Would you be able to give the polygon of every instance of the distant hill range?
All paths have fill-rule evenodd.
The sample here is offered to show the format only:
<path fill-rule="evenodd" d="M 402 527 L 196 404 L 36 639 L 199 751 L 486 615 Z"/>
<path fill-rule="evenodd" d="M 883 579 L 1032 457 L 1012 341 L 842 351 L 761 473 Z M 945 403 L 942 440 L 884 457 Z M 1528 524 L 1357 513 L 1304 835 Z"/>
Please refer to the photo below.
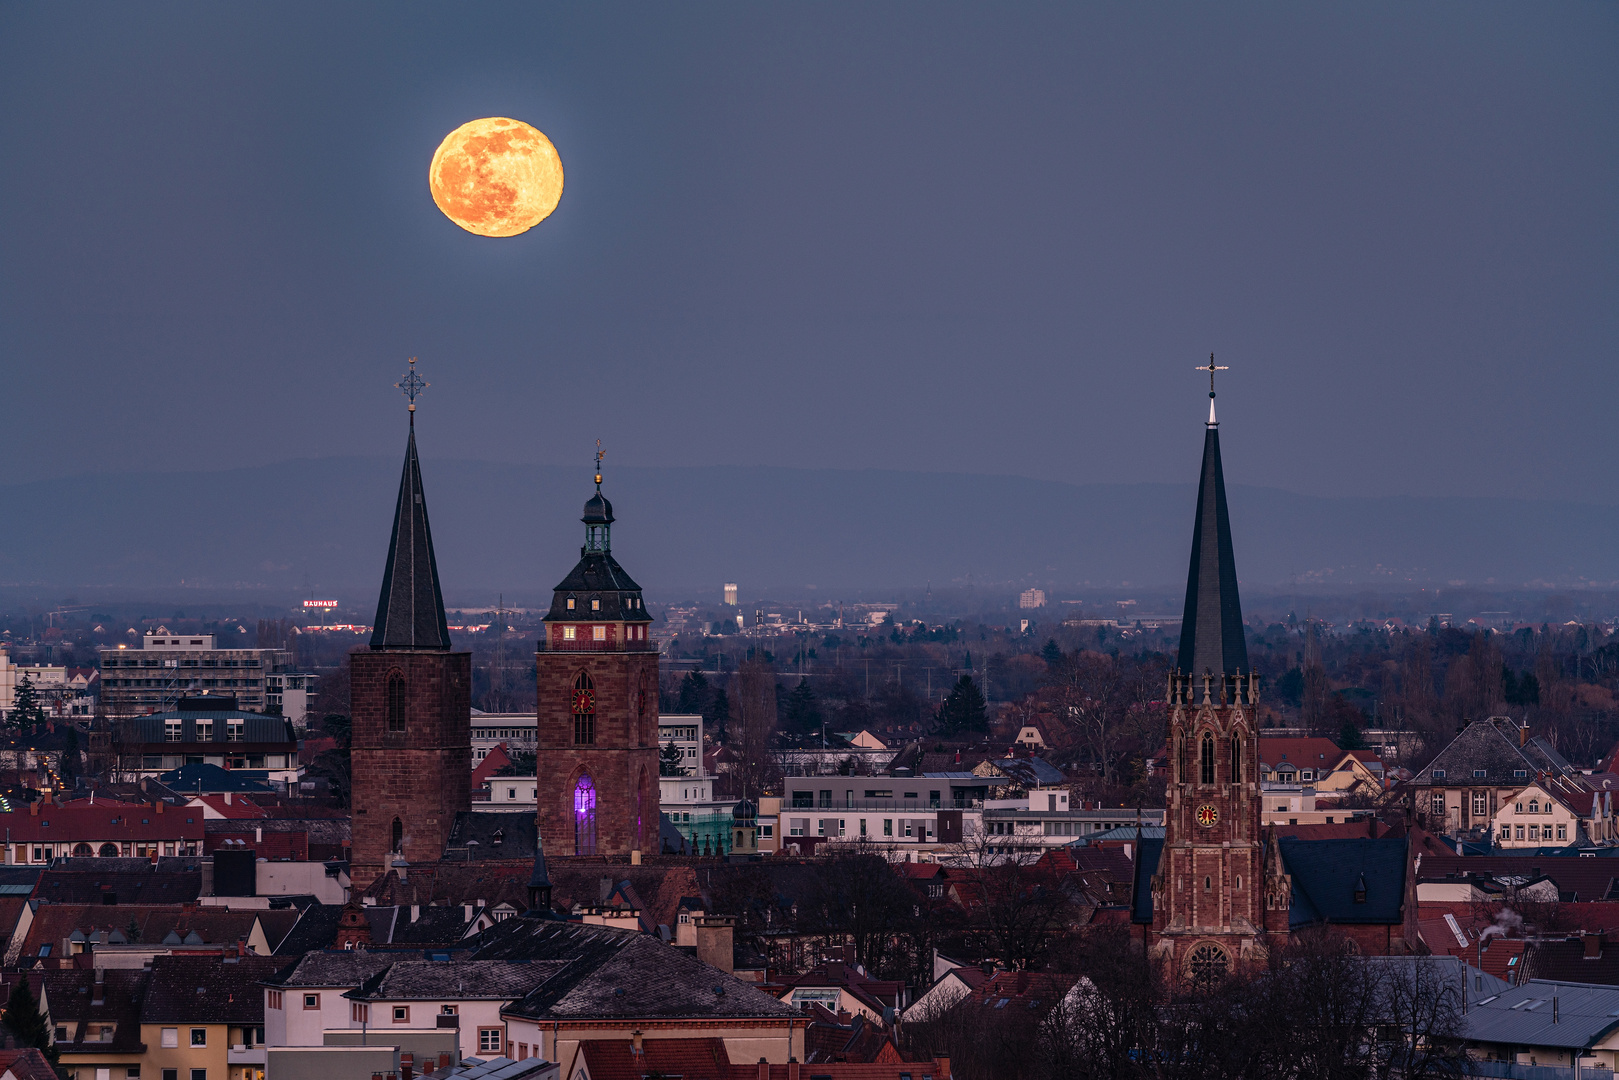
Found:
<path fill-rule="evenodd" d="M 859 591 L 923 585 L 1173 587 L 1184 580 L 1195 494 L 1192 485 L 1074 485 L 1003 476 L 751 467 L 644 468 L 611 468 L 605 487 L 619 517 L 612 541 L 622 563 L 653 595 L 714 594 L 722 581 L 745 582 L 744 592 L 813 585 L 830 599 Z M 379 581 L 399 477 L 398 459 L 328 458 L 231 471 L 106 475 L 9 485 L 2 490 L 7 525 L 0 532 L 0 584 L 64 587 L 316 589 L 364 607 Z M 1250 585 L 1428 585 L 1611 584 L 1619 580 L 1619 507 L 1501 498 L 1326 498 L 1235 485 L 1229 492 L 1239 573 Z M 540 599 L 572 565 L 582 538 L 577 516 L 592 487 L 584 470 L 429 457 L 423 468 L 441 576 L 451 604 Z"/>

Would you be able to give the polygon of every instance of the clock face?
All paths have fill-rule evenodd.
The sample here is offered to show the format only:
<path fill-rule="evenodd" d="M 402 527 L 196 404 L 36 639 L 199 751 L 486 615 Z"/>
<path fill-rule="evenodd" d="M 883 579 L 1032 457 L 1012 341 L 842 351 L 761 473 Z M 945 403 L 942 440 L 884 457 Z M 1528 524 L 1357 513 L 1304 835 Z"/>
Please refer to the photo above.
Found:
<path fill-rule="evenodd" d="M 573 712 L 578 713 L 589 713 L 594 711 L 594 703 L 593 692 L 588 689 L 575 689 L 573 697 Z"/>
<path fill-rule="evenodd" d="M 1206 828 L 1211 827 L 1216 824 L 1219 818 L 1218 810 L 1212 805 L 1205 804 L 1196 808 L 1195 819 L 1199 825 Z"/>

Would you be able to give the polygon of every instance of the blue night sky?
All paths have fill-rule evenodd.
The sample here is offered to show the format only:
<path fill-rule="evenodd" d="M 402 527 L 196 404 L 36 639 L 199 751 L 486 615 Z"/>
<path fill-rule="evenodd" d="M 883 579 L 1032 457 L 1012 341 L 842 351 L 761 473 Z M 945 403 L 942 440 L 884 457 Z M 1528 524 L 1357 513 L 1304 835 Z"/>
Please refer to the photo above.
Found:
<path fill-rule="evenodd" d="M 610 465 L 773 465 L 998 473 L 1077 482 L 1192 481 L 1207 390 L 1193 366 L 1218 353 L 1229 479 L 1321 495 L 1497 495 L 1619 502 L 1612 433 L 1619 378 L 1619 8 L 1611 4 L 264 4 L 36 3 L 0 6 L 0 357 L 0 453 L 13 480 L 115 471 L 256 466 L 298 457 L 399 454 L 404 405 L 392 386 L 413 354 L 433 386 L 423 402 L 423 456 L 587 466 L 600 437 Z M 522 237 L 494 241 L 460 231 L 430 201 L 425 168 L 441 136 L 470 118 L 516 116 L 551 136 L 568 180 L 556 215 Z"/>

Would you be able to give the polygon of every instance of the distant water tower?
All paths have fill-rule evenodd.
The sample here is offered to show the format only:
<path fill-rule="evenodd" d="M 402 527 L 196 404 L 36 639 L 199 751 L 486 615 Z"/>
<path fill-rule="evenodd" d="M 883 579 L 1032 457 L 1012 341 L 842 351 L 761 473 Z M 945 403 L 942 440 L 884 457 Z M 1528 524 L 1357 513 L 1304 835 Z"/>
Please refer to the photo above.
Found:
<path fill-rule="evenodd" d="M 726 583 L 723 587 L 723 604 L 727 606 L 738 606 L 738 585 L 735 583 Z"/>

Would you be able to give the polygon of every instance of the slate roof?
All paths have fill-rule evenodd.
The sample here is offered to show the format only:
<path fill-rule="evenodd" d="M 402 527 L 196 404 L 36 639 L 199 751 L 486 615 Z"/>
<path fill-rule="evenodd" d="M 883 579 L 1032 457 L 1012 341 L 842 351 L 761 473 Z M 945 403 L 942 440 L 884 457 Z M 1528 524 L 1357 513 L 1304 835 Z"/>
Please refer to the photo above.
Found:
<path fill-rule="evenodd" d="M 166 725 L 175 720 L 180 720 L 181 743 L 213 742 L 222 744 L 228 741 L 229 721 L 240 721 L 243 725 L 243 739 L 231 744 L 233 748 L 240 744 L 294 744 L 296 737 L 291 721 L 283 717 L 233 709 L 185 711 L 174 710 L 130 718 L 126 723 L 130 726 L 129 742 L 162 743 L 167 742 Z M 200 719 L 213 721 L 210 740 L 198 740 L 196 722 Z"/>
<path fill-rule="evenodd" d="M 265 985 L 287 988 L 323 988 L 358 987 L 398 960 L 398 954 L 373 952 L 362 950 L 337 950 L 325 949 L 306 953 L 294 963 L 287 965 L 264 980 Z"/>
<path fill-rule="evenodd" d="M 96 1052 L 104 1050 L 123 1053 L 142 1054 L 146 1048 L 141 1039 L 141 1003 L 146 993 L 150 972 L 138 969 L 105 969 L 102 996 L 98 1005 L 94 987 L 95 973 L 91 969 L 50 970 L 44 973 L 44 988 L 54 1025 L 68 1027 L 67 1038 L 55 1044 L 65 1052 Z M 87 1040 L 89 1025 L 116 1024 L 114 1038 L 109 1042 L 98 1038 Z"/>
<path fill-rule="evenodd" d="M 624 608 L 623 599 L 640 591 L 640 587 L 617 562 L 610 552 L 586 551 L 582 549 L 580 561 L 555 588 L 552 607 L 543 621 L 574 622 L 604 621 L 638 623 L 648 623 L 652 620 L 645 610 Z M 565 601 L 568 596 L 575 596 L 579 601 L 573 611 L 566 610 Z M 591 610 L 586 598 L 600 598 L 600 610 Z"/>
<path fill-rule="evenodd" d="M 458 811 L 446 842 L 444 858 L 450 861 L 493 859 L 534 859 L 537 842 L 536 818 L 533 811 L 505 812 Z"/>
<path fill-rule="evenodd" d="M 264 1022 L 264 996 L 259 985 L 288 964 L 283 957 L 209 957 L 174 954 L 154 956 L 141 1014 L 143 1023 L 204 1023 L 260 1025 Z"/>
<path fill-rule="evenodd" d="M 509 1000 L 521 997 L 553 975 L 566 961 L 529 963 L 483 960 L 434 961 L 426 960 L 399 960 L 370 976 L 361 985 L 343 996 L 359 1001 L 464 1000 Z"/>
<path fill-rule="evenodd" d="M 530 963 L 546 960 L 568 960 L 545 982 L 507 1010 L 510 1014 L 536 1020 L 747 1018 L 787 1019 L 801 1014 L 763 991 L 644 934 L 580 924 L 515 917 L 495 925 L 475 939 L 475 959 L 496 958 Z"/>
<path fill-rule="evenodd" d="M 344 905 L 311 904 L 304 909 L 297 923 L 274 948 L 275 955 L 289 957 L 303 955 L 311 951 L 330 948 L 335 938 Z"/>
<path fill-rule="evenodd" d="M 1153 922 L 1153 907 L 1151 887 L 1151 880 L 1160 861 L 1164 844 L 1162 837 L 1149 839 L 1143 836 L 1135 862 L 1132 905 L 1132 922 L 1149 925 Z"/>
<path fill-rule="evenodd" d="M 1319 923 L 1352 924 L 1388 924 L 1401 922 L 1405 891 L 1407 845 L 1405 840 L 1342 839 L 1336 840 L 1300 840 L 1285 838 L 1277 840 L 1284 866 L 1292 878 L 1292 903 L 1289 915 L 1290 927 Z M 1354 894 L 1364 886 L 1365 902 L 1356 903 Z"/>
<path fill-rule="evenodd" d="M 400 488 L 370 646 L 371 650 L 416 650 L 449 651 L 451 643 L 428 520 L 414 430 L 414 416 L 412 412 Z"/>
<path fill-rule="evenodd" d="M 1467 856 L 1432 854 L 1423 856 L 1418 868 L 1418 881 L 1430 881 L 1465 875 L 1476 875 L 1497 880 L 1534 878 L 1543 875 L 1555 882 L 1560 893 L 1569 894 L 1578 902 L 1595 901 L 1619 897 L 1619 863 L 1604 859 L 1548 855 L 1542 857 L 1510 855 L 1487 855 Z"/>
<path fill-rule="evenodd" d="M 1517 743 L 1517 730 L 1505 717 L 1471 722 L 1425 767 L 1412 780 L 1413 785 L 1428 786 L 1437 783 L 1443 786 L 1464 785 L 1481 780 L 1493 786 L 1522 785 L 1533 780 L 1538 772 L 1544 771 L 1567 775 L 1577 772 L 1560 754 L 1541 739 L 1533 738 L 1521 749 Z M 1444 775 L 1436 779 L 1435 770 L 1442 770 Z M 1479 769 L 1485 774 L 1481 777 L 1473 776 Z"/>
<path fill-rule="evenodd" d="M 104 860 L 78 859 L 69 861 L 73 863 L 120 862 L 140 862 L 146 864 L 143 870 L 113 870 L 101 867 L 65 871 L 59 868 L 61 861 L 42 875 L 34 896 L 54 904 L 170 904 L 195 902 L 203 885 L 200 868 L 194 872 L 157 872 L 147 860 Z"/>
<path fill-rule="evenodd" d="M 1619 1026 L 1619 987 L 1570 982 L 1531 980 L 1493 996 L 1472 1002 L 1469 1011 L 1461 1018 L 1464 1037 L 1470 1040 L 1521 1047 L 1587 1048 Z M 1557 1022 L 1553 1022 L 1553 998 L 1557 998 Z"/>
<path fill-rule="evenodd" d="M 1220 450 L 1218 426 L 1211 422 L 1206 430 L 1177 668 L 1183 675 L 1200 676 L 1205 673 L 1232 675 L 1249 670 Z"/>

